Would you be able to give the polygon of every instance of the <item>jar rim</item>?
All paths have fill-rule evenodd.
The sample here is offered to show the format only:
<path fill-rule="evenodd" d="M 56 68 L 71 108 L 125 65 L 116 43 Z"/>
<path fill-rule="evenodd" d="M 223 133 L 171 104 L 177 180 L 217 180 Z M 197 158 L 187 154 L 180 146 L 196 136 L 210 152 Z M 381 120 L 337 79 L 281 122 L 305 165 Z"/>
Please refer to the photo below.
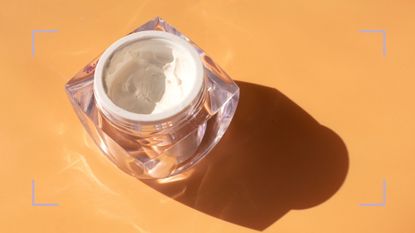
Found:
<path fill-rule="evenodd" d="M 100 57 L 96 66 L 94 76 L 93 91 L 98 105 L 108 117 L 114 117 L 136 122 L 159 122 L 177 115 L 189 107 L 192 103 L 200 94 L 203 88 L 204 76 L 204 71 L 200 56 L 196 49 L 187 41 L 180 37 L 168 32 L 153 30 L 132 33 L 118 40 L 108 47 Z M 124 47 L 131 43 L 147 39 L 165 39 L 175 46 L 179 46 L 187 51 L 193 60 L 195 71 L 195 81 L 188 95 L 175 107 L 163 112 L 148 114 L 143 114 L 131 112 L 116 105 L 108 96 L 105 90 L 104 83 L 104 70 L 108 61 L 110 60 L 115 51 Z"/>

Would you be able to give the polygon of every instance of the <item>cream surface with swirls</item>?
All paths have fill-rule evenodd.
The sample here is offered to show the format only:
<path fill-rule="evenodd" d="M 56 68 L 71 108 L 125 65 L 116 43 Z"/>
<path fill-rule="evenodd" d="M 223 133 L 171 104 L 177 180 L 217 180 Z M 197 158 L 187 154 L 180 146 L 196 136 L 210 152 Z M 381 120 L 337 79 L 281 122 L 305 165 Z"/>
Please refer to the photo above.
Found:
<path fill-rule="evenodd" d="M 190 54 L 182 48 L 174 45 L 164 39 L 152 38 L 153 39 L 142 40 L 131 43 L 115 51 L 110 59 L 107 63 L 104 72 L 104 84 L 106 92 L 111 101 L 118 106 L 130 112 L 142 114 L 151 114 L 164 112 L 179 106 L 182 100 L 188 96 L 192 88 L 195 84 L 195 79 L 196 71 L 195 64 Z"/>

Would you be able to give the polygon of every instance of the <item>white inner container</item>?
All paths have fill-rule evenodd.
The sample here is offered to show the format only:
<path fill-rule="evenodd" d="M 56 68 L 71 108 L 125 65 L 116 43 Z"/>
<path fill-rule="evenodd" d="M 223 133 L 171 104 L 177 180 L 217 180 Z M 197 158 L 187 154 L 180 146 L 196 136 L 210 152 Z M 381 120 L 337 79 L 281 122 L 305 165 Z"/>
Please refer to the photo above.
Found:
<path fill-rule="evenodd" d="M 204 73 L 199 54 L 187 41 L 170 33 L 159 31 L 143 31 L 131 34 L 118 40 L 105 50 L 99 60 L 95 70 L 94 79 L 94 92 L 97 103 L 104 111 L 114 116 L 133 121 L 146 122 L 162 121 L 179 113 L 189 106 L 202 90 Z"/>

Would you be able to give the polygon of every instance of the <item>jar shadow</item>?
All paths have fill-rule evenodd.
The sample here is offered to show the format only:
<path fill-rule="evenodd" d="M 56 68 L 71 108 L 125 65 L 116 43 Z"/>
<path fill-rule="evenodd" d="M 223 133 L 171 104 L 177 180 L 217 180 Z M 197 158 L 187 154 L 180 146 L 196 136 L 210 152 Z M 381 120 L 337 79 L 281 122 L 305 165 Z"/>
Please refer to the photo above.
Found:
<path fill-rule="evenodd" d="M 229 222 L 260 231 L 264 230 L 293 209 L 307 209 L 323 203 L 336 193 L 343 183 L 347 175 L 349 163 L 347 148 L 342 140 L 335 132 L 320 124 L 310 115 L 300 107 L 276 89 L 244 82 L 237 82 L 241 93 L 239 105 L 230 126 L 222 139 L 214 149 L 195 167 L 181 175 L 165 180 L 143 180 L 147 185 L 164 194 L 192 208 L 215 217 Z"/>

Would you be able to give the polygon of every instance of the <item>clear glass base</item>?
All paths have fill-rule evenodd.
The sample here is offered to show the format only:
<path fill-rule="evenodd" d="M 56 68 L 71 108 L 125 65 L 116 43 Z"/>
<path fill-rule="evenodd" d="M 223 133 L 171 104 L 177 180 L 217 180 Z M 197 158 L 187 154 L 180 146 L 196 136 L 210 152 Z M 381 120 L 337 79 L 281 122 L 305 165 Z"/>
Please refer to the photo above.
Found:
<path fill-rule="evenodd" d="M 199 107 L 183 121 L 170 127 L 168 122 L 161 125 L 152 125 L 153 128 L 162 128 L 151 133 L 134 132 L 122 129 L 106 117 L 97 106 L 93 91 L 93 83 L 95 67 L 99 57 L 87 65 L 66 84 L 65 89 L 74 108 L 83 125 L 99 147 L 120 169 L 138 178 L 163 178 L 178 174 L 191 167 L 206 155 L 219 141 L 227 129 L 234 114 L 239 100 L 239 88 L 227 74 L 209 57 L 196 45 L 173 27 L 160 18 L 155 18 L 132 32 L 151 30 L 165 31 L 181 37 L 195 47 L 199 54 L 205 70 L 205 90 L 202 97 L 197 104 Z"/>

